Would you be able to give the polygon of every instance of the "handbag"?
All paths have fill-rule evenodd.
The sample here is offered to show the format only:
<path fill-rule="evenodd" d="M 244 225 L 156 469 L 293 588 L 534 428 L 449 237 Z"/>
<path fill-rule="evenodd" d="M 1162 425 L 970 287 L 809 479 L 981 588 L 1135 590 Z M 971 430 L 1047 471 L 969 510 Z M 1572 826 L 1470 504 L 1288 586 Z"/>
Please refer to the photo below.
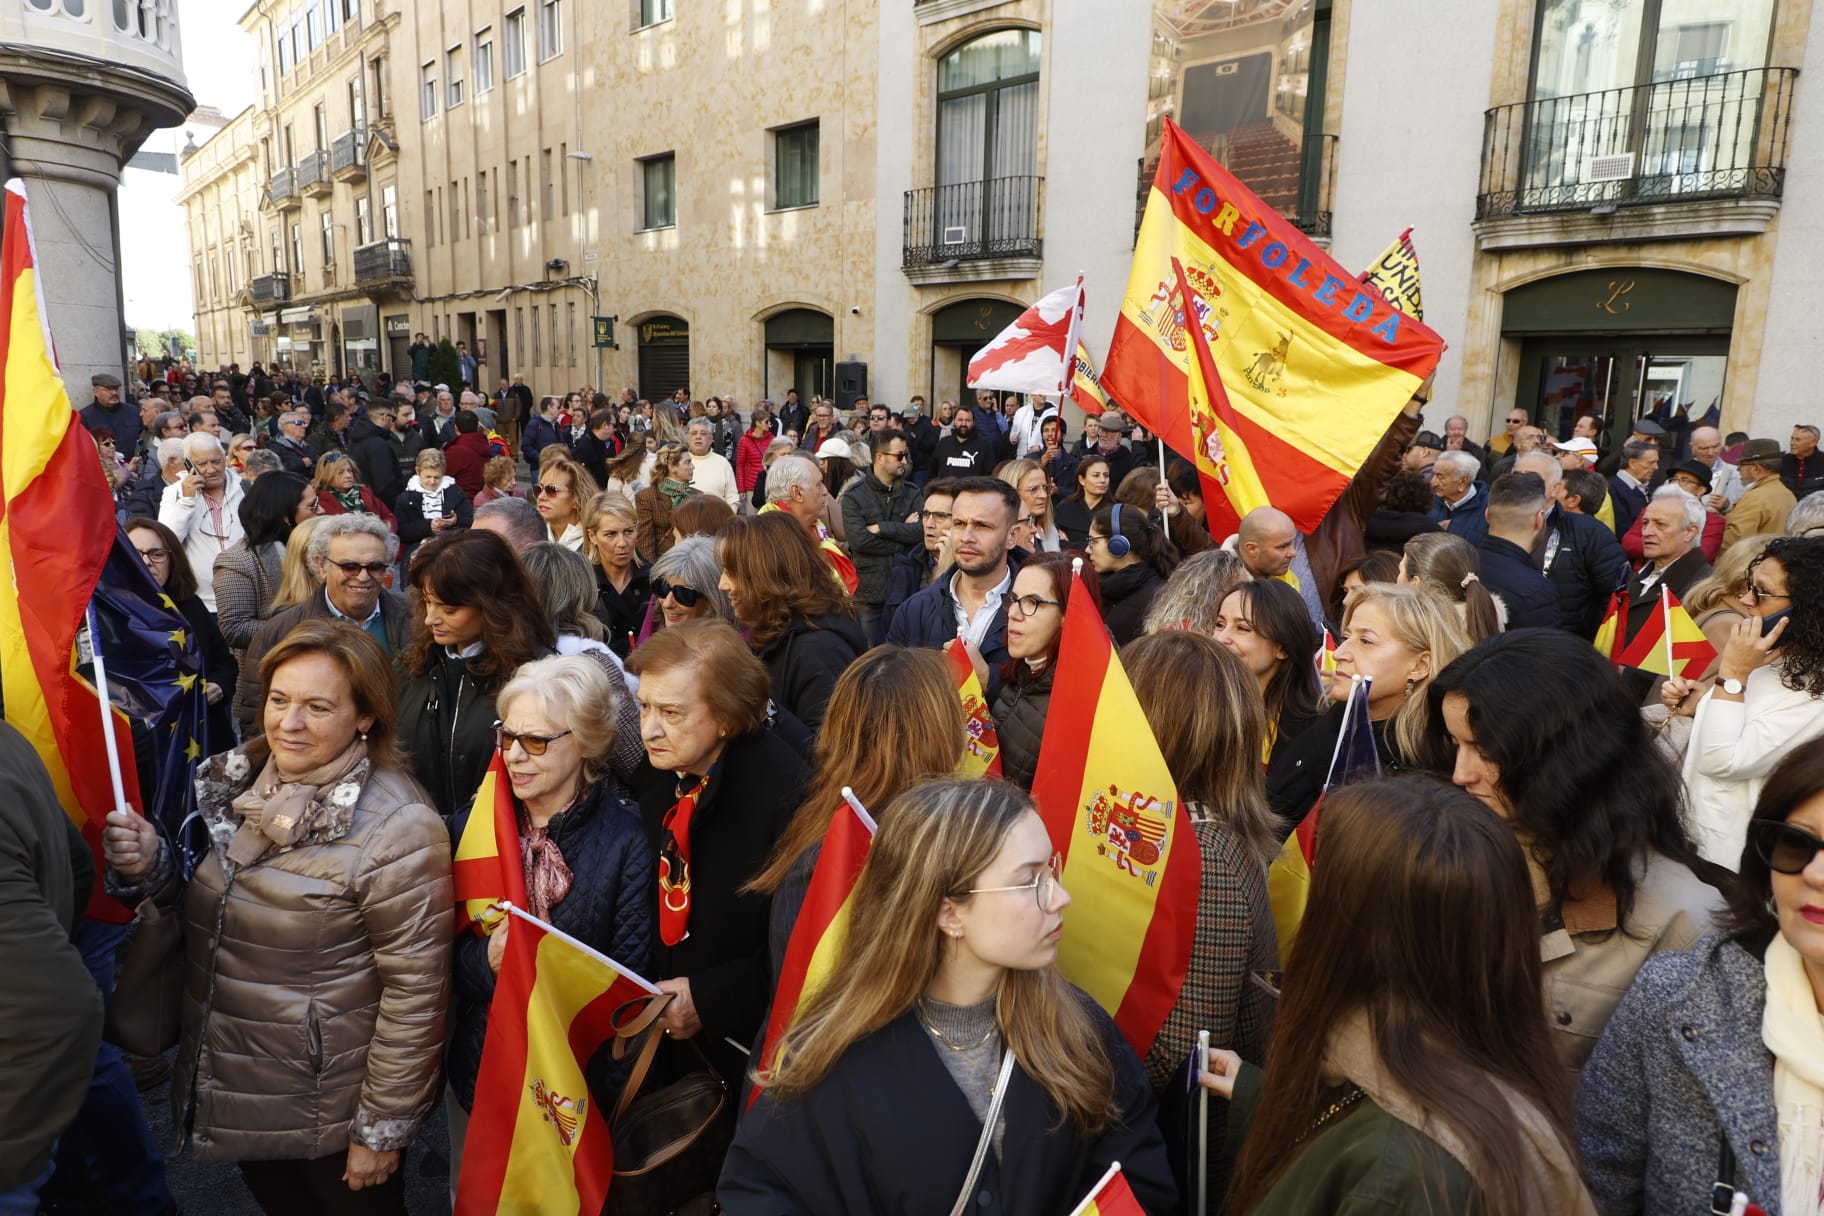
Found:
<path fill-rule="evenodd" d="M 166 910 L 147 897 L 136 909 L 136 926 L 117 967 L 114 987 L 105 1010 L 104 1038 L 131 1055 L 158 1056 L 178 1043 L 181 1031 L 181 1003 L 184 980 L 185 954 L 181 915 L 174 909 Z"/>
<path fill-rule="evenodd" d="M 714 1211 L 713 1191 L 735 1131 L 734 1101 L 727 1085 L 692 1038 L 678 1041 L 696 1054 L 702 1065 L 666 1087 L 636 1098 L 664 1037 L 651 1028 L 672 998 L 668 994 L 648 999 L 645 1010 L 623 1026 L 617 1009 L 614 1054 L 621 1059 L 632 1040 L 646 1036 L 609 1123 L 616 1161 L 603 1216 L 661 1216 Z"/>

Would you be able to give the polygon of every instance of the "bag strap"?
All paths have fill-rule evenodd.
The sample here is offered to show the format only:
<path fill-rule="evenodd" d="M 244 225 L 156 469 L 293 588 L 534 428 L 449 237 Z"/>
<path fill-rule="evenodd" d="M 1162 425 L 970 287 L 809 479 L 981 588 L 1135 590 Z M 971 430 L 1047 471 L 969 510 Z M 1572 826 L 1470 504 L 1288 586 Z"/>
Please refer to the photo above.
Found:
<path fill-rule="evenodd" d="M 951 1211 L 951 1216 L 961 1216 L 967 1209 L 972 1190 L 979 1175 L 991 1143 L 1015 1063 L 1011 1050 L 1004 1050 L 1000 1071 L 970 1168 L 957 1199 Z"/>
<path fill-rule="evenodd" d="M 620 1059 L 623 1055 L 625 1043 L 644 1034 L 645 1038 L 634 1064 L 623 1086 L 622 1092 L 610 1119 L 610 1128 L 618 1123 L 640 1090 L 654 1061 L 662 1036 L 651 1031 L 651 1027 L 671 1001 L 673 995 L 667 993 L 649 998 L 645 1008 L 640 1015 L 624 1026 L 616 1026 L 615 1056 Z"/>

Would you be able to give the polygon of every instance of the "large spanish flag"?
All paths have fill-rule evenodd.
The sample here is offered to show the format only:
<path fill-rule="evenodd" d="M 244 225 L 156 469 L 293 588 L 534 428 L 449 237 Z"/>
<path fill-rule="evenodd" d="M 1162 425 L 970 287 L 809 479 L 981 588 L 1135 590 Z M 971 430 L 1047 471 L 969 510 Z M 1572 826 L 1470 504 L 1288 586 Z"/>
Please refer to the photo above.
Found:
<path fill-rule="evenodd" d="M 846 940 L 855 884 L 865 863 L 877 825 L 861 806 L 846 798 L 833 815 L 798 916 L 789 939 L 760 1054 L 760 1070 L 771 1069 L 779 1042 L 808 1002 L 825 984 Z M 749 1091 L 748 1105 L 758 1097 L 762 1084 L 758 1079 Z"/>
<path fill-rule="evenodd" d="M 459 927 L 481 934 L 491 933 L 504 915 L 495 905 L 504 902 L 523 907 L 527 901 L 518 821 L 501 752 L 497 750 L 472 803 L 469 816 L 456 848 L 452 873 Z"/>
<path fill-rule="evenodd" d="M 983 689 L 965 649 L 961 644 L 952 642 L 942 651 L 957 688 L 965 719 L 966 734 L 964 750 L 956 770 L 960 775 L 1001 777 L 1002 769 L 999 759 L 998 733 Z"/>
<path fill-rule="evenodd" d="M 1146 1212 L 1133 1193 L 1122 1172 L 1119 1162 L 1114 1162 L 1089 1195 L 1071 1212 L 1069 1216 L 1146 1216 Z"/>
<path fill-rule="evenodd" d="M 28 739 L 47 768 L 62 807 L 96 849 L 103 820 L 115 802 L 99 700 L 93 685 L 77 672 L 77 635 L 119 528 L 95 445 L 72 410 L 57 369 L 39 287 L 23 182 L 15 178 L 4 185 L 4 227 L 0 231 L 0 437 L 0 683 L 5 719 Z M 126 800 L 140 806 L 131 731 L 118 709 L 111 715 Z M 88 914 L 119 922 L 129 918 L 122 907 L 102 896 L 96 883 Z"/>
<path fill-rule="evenodd" d="M 1189 461 L 1222 459 L 1252 469 L 1269 501 L 1290 514 L 1302 531 L 1316 526 L 1412 395 L 1433 371 L 1443 351 L 1442 338 L 1365 285 L 1214 161 L 1168 118 L 1158 168 L 1145 210 L 1126 293 L 1101 378 L 1106 392 Z M 1194 314 L 1233 406 L 1234 426 L 1220 429 L 1213 411 L 1194 402 L 1190 382 L 1195 356 L 1185 325 Z M 1233 526 L 1248 508 L 1236 500 L 1245 483 L 1238 477 L 1204 500 L 1216 535 Z M 1187 309 L 1171 265 L 1179 259 L 1196 298 Z"/>
<path fill-rule="evenodd" d="M 1060 971 L 1110 1012 L 1138 1055 L 1144 1057 L 1176 999 L 1189 968 L 1201 874 L 1198 846 L 1159 747 L 1104 626 L 1080 580 L 1075 577 L 1067 603 L 1057 670 L 1032 793 L 1063 863 L 1062 883 L 1072 896 L 1058 958 Z"/>
<path fill-rule="evenodd" d="M 614 1037 L 614 1012 L 623 1005 L 658 993 L 648 981 L 515 907 L 492 1003 L 455 1201 L 455 1216 L 493 1216 L 497 1213 L 598 1216 L 614 1173 L 610 1112 L 599 1107 L 586 1082 L 585 1069 L 594 1052 Z"/>

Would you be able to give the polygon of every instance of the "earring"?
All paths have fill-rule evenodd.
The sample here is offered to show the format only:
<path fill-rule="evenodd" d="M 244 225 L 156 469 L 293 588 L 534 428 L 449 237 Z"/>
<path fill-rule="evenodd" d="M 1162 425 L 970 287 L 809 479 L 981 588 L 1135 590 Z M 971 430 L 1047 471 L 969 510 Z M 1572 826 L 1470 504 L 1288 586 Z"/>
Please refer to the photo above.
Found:
<path fill-rule="evenodd" d="M 1414 690 L 1417 682 L 1416 678 L 1410 677 L 1406 680 L 1404 695 L 1410 697 Z"/>
<path fill-rule="evenodd" d="M 368 732 L 364 730 L 360 732 L 359 738 L 361 742 L 365 744 L 368 739 Z"/>

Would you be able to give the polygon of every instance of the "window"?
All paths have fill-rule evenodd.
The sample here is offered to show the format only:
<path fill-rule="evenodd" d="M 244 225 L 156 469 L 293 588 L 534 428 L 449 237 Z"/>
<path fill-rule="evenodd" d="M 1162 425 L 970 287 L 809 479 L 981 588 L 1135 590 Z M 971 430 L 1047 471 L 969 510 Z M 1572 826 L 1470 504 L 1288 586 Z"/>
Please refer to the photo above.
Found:
<path fill-rule="evenodd" d="M 561 0 L 540 0 L 539 17 L 539 58 L 541 63 L 562 53 L 563 48 Z"/>
<path fill-rule="evenodd" d="M 553 303 L 548 306 L 550 353 L 550 365 L 554 367 L 558 365 L 559 361 L 560 342 L 557 321 L 557 305 Z"/>
<path fill-rule="evenodd" d="M 464 100 L 464 86 L 462 48 L 458 46 L 446 50 L 445 65 L 446 89 L 446 108 L 453 109 L 462 104 Z"/>
<path fill-rule="evenodd" d="M 504 22 L 503 37 L 504 74 L 506 78 L 511 79 L 523 74 L 526 69 L 525 28 L 525 10 L 523 8 L 507 14 Z"/>
<path fill-rule="evenodd" d="M 953 50 L 940 61 L 938 76 L 937 187 L 935 218 L 939 232 L 961 228 L 972 243 L 990 239 L 990 230 L 1032 225 L 1037 206 L 1036 154 L 1039 100 L 1040 34 L 1032 30 L 1008 29 L 985 34 Z"/>
<path fill-rule="evenodd" d="M 302 277 L 304 266 L 304 249 L 301 223 L 293 223 L 290 227 L 291 251 L 291 271 Z"/>
<path fill-rule="evenodd" d="M 358 194 L 355 199 L 355 238 L 357 246 L 365 246 L 373 242 L 372 221 L 369 202 L 367 196 Z"/>
<path fill-rule="evenodd" d="M 427 247 L 435 245 L 437 216 L 435 191 L 427 189 L 425 204 L 425 239 Z"/>
<path fill-rule="evenodd" d="M 282 233 L 276 229 L 272 232 L 271 263 L 271 272 L 275 274 L 285 272 L 286 268 L 284 260 Z"/>
<path fill-rule="evenodd" d="M 524 310 L 521 306 L 514 309 L 515 319 L 515 352 L 522 352 L 526 350 L 525 343 Z"/>
<path fill-rule="evenodd" d="M 774 137 L 774 209 L 782 209 L 813 206 L 819 202 L 820 166 L 819 160 L 820 128 L 816 120 L 776 131 Z"/>
<path fill-rule="evenodd" d="M 347 82 L 347 94 L 351 119 L 351 129 L 357 131 L 364 130 L 366 123 L 365 99 L 362 92 L 361 79 L 358 75 Z"/>
<path fill-rule="evenodd" d="M 382 213 L 383 235 L 389 239 L 397 238 L 399 234 L 397 199 L 396 186 L 388 185 L 382 189 Z"/>
<path fill-rule="evenodd" d="M 493 55 L 494 47 L 492 28 L 481 31 L 476 35 L 474 53 L 474 94 L 479 96 L 491 90 L 493 86 Z"/>
<path fill-rule="evenodd" d="M 323 6 L 326 34 L 332 34 L 339 28 L 341 21 L 339 0 L 325 0 Z"/>
<path fill-rule="evenodd" d="M 515 228 L 520 226 L 521 218 L 518 170 L 518 161 L 509 161 L 507 171 L 509 176 L 508 193 L 509 226 Z"/>
<path fill-rule="evenodd" d="M 642 200 L 641 229 L 656 229 L 675 226 L 675 154 L 668 153 L 641 161 L 643 195 Z"/>
<path fill-rule="evenodd" d="M 541 153 L 541 218 L 547 222 L 555 217 L 555 185 L 552 174 L 552 151 L 548 148 Z"/>
<path fill-rule="evenodd" d="M 577 306 L 574 301 L 567 304 L 568 314 L 567 344 L 568 348 L 568 366 L 574 369 L 577 365 Z"/>
<path fill-rule="evenodd" d="M 385 57 L 380 57 L 371 61 L 371 83 L 368 95 L 374 99 L 377 104 L 377 115 L 382 119 L 390 117 L 390 101 L 387 89 L 387 74 Z"/>
<path fill-rule="evenodd" d="M 673 0 L 637 0 L 637 21 L 639 28 L 671 20 L 673 16 Z"/>
<path fill-rule="evenodd" d="M 334 238 L 334 225 L 332 213 L 325 211 L 321 217 L 321 232 L 323 263 L 326 268 L 333 266 L 335 261 Z"/>
<path fill-rule="evenodd" d="M 330 139 L 326 103 L 318 103 L 313 109 L 313 125 L 316 144 L 315 151 L 324 151 L 329 147 Z"/>
<path fill-rule="evenodd" d="M 318 5 L 313 1 L 307 9 L 305 15 L 305 22 L 308 50 L 315 51 L 322 43 L 322 30 L 321 19 Z"/>
<path fill-rule="evenodd" d="M 476 203 L 474 211 L 478 235 L 486 235 L 488 231 L 489 214 L 488 173 L 484 170 L 478 170 L 476 176 Z"/>
<path fill-rule="evenodd" d="M 436 68 L 435 62 L 423 64 L 421 70 L 421 118 L 427 120 L 435 116 L 438 110 L 438 98 Z"/>
<path fill-rule="evenodd" d="M 531 363 L 536 366 L 542 364 L 542 355 L 540 325 L 540 312 L 539 307 L 535 304 L 530 307 L 531 321 Z"/>
<path fill-rule="evenodd" d="M 452 240 L 459 240 L 463 237 L 461 208 L 462 190 L 460 183 L 453 181 L 450 185 L 450 225 L 446 236 Z"/>
<path fill-rule="evenodd" d="M 277 60 L 277 71 L 280 76 L 286 75 L 290 69 L 290 50 L 289 39 L 281 33 L 277 46 L 278 53 Z"/>

